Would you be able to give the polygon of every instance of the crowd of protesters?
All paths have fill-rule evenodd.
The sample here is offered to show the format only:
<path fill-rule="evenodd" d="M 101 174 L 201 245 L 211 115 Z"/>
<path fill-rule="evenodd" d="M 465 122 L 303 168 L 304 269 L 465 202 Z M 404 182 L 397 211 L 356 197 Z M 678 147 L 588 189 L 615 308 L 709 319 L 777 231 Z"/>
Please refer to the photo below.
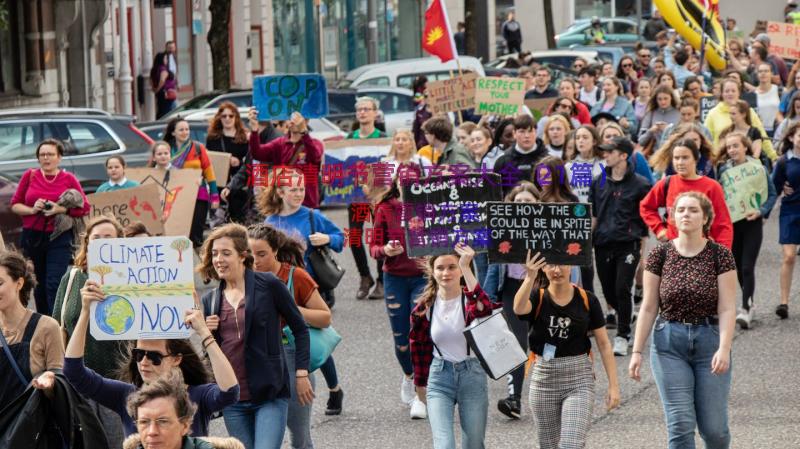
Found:
<path fill-rule="evenodd" d="M 141 224 L 125 229 L 110 215 L 82 221 L 91 208 L 78 180 L 59 166 L 65 150 L 59 140 L 44 139 L 35 151 L 39 166 L 25 172 L 11 201 L 12 211 L 23 218 L 22 253 L 0 252 L 0 325 L 6 352 L 0 372 L 8 381 L 0 390 L 0 404 L 8 404 L 30 384 L 51 393 L 63 376 L 83 397 L 110 447 L 121 447 L 124 437 L 145 443 L 167 435 L 200 448 L 210 443 L 188 437 L 207 437 L 209 420 L 222 410 L 228 433 L 247 448 L 279 448 L 288 427 L 293 448 L 313 448 L 310 420 L 318 367 L 328 387 L 326 415 L 343 414 L 344 396 L 333 355 L 310 367 L 314 332 L 331 326 L 336 287 L 314 270 L 313 256 L 350 247 L 359 275 L 356 299 L 384 300 L 400 377 L 400 399 L 413 419 L 428 419 L 435 449 L 455 448 L 454 409 L 459 408 L 462 448 L 483 448 L 489 409 L 487 375 L 463 335 L 465 327 L 501 308 L 521 347 L 532 352 L 532 366 L 520 366 L 508 375 L 508 396 L 497 403 L 497 411 L 512 419 L 521 418 L 523 382 L 529 377 L 529 403 L 540 448 L 585 446 L 594 404 L 593 344 L 608 377 L 607 409 L 621 404 L 616 361 L 628 356 L 629 377 L 640 380 L 644 347 L 651 334 L 650 364 L 663 405 L 671 449 L 693 445 L 695 426 L 708 447 L 730 447 L 727 407 L 732 375 L 730 357 L 734 328 L 752 329 L 757 301 L 755 268 L 762 245 L 764 221 L 779 202 L 779 243 L 782 247 L 778 318 L 788 319 L 792 277 L 800 239 L 800 71 L 770 52 L 767 34 L 728 41 L 729 70 L 708 73 L 697 52 L 666 31 L 650 27 L 658 48 L 638 47 L 615 67 L 576 59 L 572 76 L 551 84 L 552 71 L 520 53 L 519 74 L 529 88 L 525 99 L 553 99 L 541 112 L 526 108 L 514 117 L 480 116 L 470 109 L 454 120 L 427 110 L 424 76 L 413 82 L 418 101 L 413 128 L 386 134 L 378 120 L 379 102 L 369 96 L 356 99 L 356 124 L 348 139 L 390 138 L 390 183 L 378 184 L 375 163 L 356 184 L 366 201 L 348 204 L 348 228 L 341 229 L 320 210 L 318 182 L 323 171 L 324 144 L 310 135 L 307 120 L 298 114 L 279 124 L 259 121 L 253 109 L 246 128 L 234 104 L 223 103 L 211 122 L 206 143 L 192 141 L 187 121 L 177 117 L 168 123 L 164 140 L 153 144 L 149 166 L 163 171 L 195 167 L 202 171 L 189 237 L 198 251 L 200 276 L 216 284 L 184 317 L 200 340 L 96 341 L 87 331 L 91 303 L 104 300 L 103 286 L 88 279 L 87 252 L 90 241 L 109 238 L 143 238 L 151 234 Z M 592 205 L 592 264 L 578 267 L 550 263 L 538 253 L 517 264 L 490 263 L 486 255 L 459 241 L 448 254 L 422 258 L 409 257 L 410 244 L 399 225 L 408 223 L 402 190 L 409 174 L 419 177 L 435 167 L 446 175 L 463 170 L 501 173 L 503 201 L 517 203 L 582 202 Z M 725 175 L 746 163 L 767 191 L 743 215 L 733 215 L 726 200 L 736 192 Z M 138 186 L 125 177 L 125 158 L 113 155 L 106 164 L 109 179 L 97 191 L 115 191 Z M 285 183 L 257 187 L 253 161 L 282 167 Z M 207 150 L 230 153 L 231 181 L 219 187 Z M 168 107 L 171 75 L 168 54 L 153 75 L 165 111 Z M 222 200 L 224 224 L 203 231 Z M 716 106 L 700 111 L 702 97 L 716 98 Z M 362 241 L 365 223 L 381 231 Z M 36 313 L 25 307 L 32 295 Z M 647 249 L 651 234 L 658 242 Z M 173 399 L 165 409 L 160 399 Z"/>

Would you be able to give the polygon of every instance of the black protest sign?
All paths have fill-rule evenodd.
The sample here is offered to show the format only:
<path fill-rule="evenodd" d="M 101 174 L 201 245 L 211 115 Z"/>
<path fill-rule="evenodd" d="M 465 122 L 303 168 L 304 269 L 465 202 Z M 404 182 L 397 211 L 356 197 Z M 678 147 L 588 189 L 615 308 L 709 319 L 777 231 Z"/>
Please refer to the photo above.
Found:
<path fill-rule="evenodd" d="M 525 263 L 528 250 L 533 254 L 540 253 L 548 263 L 563 265 L 591 265 L 592 234 L 591 223 L 591 205 L 584 203 L 509 203 L 491 202 L 487 204 L 488 226 L 490 230 L 490 243 L 488 254 L 490 263 Z"/>
<path fill-rule="evenodd" d="M 704 123 L 708 114 L 719 102 L 718 98 L 712 96 L 700 97 L 700 122 Z"/>
<path fill-rule="evenodd" d="M 500 201 L 502 194 L 500 175 L 491 173 L 463 174 L 451 176 L 432 176 L 403 186 L 404 222 L 408 257 L 430 256 L 453 253 L 454 245 L 460 241 L 469 245 L 477 252 L 486 252 L 489 242 L 489 233 L 486 227 L 486 204 L 490 201 Z"/>

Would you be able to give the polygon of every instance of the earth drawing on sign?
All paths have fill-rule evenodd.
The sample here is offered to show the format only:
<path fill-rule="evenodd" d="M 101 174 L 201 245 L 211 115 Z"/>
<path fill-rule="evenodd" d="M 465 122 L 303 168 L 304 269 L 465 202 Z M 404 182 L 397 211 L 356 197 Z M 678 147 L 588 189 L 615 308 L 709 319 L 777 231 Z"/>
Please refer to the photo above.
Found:
<path fill-rule="evenodd" d="M 110 295 L 103 301 L 98 303 L 95 312 L 95 320 L 99 328 L 104 332 L 111 335 L 119 335 L 125 333 L 132 327 L 134 320 L 134 310 L 132 305 L 129 300 L 121 296 L 115 295 Z"/>

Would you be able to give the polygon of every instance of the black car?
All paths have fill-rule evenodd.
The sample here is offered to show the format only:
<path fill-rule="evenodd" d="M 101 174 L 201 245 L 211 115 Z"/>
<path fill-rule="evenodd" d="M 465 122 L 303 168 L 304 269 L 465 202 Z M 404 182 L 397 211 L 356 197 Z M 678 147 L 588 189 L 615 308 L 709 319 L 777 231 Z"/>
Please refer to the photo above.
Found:
<path fill-rule="evenodd" d="M 129 115 L 115 115 L 96 109 L 61 108 L 48 110 L 28 109 L 7 110 L 0 112 L 0 171 L 12 177 L 19 177 L 29 168 L 36 167 L 38 162 L 34 153 L 39 142 L 47 138 L 54 138 L 63 141 L 65 148 L 65 153 L 60 166 L 77 177 L 86 193 L 93 193 L 107 178 L 105 162 L 108 157 L 114 155 L 123 155 L 130 166 L 143 166 L 148 158 L 151 139 L 134 126 L 134 117 Z"/>

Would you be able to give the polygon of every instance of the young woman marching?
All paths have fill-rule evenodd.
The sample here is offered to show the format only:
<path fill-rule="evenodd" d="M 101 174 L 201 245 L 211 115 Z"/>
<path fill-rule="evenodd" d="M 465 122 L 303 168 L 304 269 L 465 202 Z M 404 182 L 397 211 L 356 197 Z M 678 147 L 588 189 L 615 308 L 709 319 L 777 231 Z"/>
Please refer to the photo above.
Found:
<path fill-rule="evenodd" d="M 549 265 L 537 254 L 532 258 L 529 251 L 526 263 L 526 276 L 514 299 L 514 312 L 529 324 L 529 348 L 536 356 L 530 379 L 530 406 L 534 416 L 540 449 L 552 449 L 569 447 L 584 448 L 591 423 L 594 400 L 594 378 L 589 331 L 593 331 L 609 383 L 605 402 L 608 411 L 619 406 L 620 394 L 614 357 L 606 329 L 601 305 L 593 294 L 569 283 L 570 266 Z M 546 288 L 537 288 L 534 292 L 534 284 L 546 284 Z M 540 269 L 544 272 L 546 279 L 539 277 Z"/>
<path fill-rule="evenodd" d="M 492 309 L 500 306 L 492 303 L 479 285 L 471 269 L 471 263 L 475 253 L 469 246 L 458 243 L 453 254 L 430 257 L 427 266 L 428 281 L 411 315 L 412 326 L 409 336 L 415 383 L 419 396 L 426 398 L 429 420 L 433 436 L 433 449 L 455 449 L 454 412 L 457 405 L 460 418 L 462 449 L 483 449 L 488 411 L 488 396 L 487 377 L 477 358 L 471 355 L 463 331 L 474 319 L 490 315 Z M 462 277 L 466 285 L 462 287 Z"/>
<path fill-rule="evenodd" d="M 755 267 L 762 243 L 764 218 L 768 216 L 777 199 L 777 192 L 774 185 L 771 181 L 769 171 L 753 155 L 750 139 L 746 135 L 739 132 L 731 132 L 722 139 L 718 157 L 718 172 L 720 179 L 724 179 L 721 174 L 732 168 L 751 161 L 758 162 L 758 167 L 767 186 L 768 196 L 757 208 L 752 209 L 741 219 L 733 223 L 733 238 L 732 251 L 737 269 L 737 275 L 742 292 L 742 308 L 738 315 L 736 320 L 742 329 L 749 329 L 753 316 L 753 306 L 755 286 Z M 734 193 L 729 191 L 742 186 L 725 183 L 723 189 L 727 195 Z"/>
<path fill-rule="evenodd" d="M 775 165 L 772 178 L 775 187 L 779 193 L 783 194 L 780 211 L 779 242 L 782 246 L 782 262 L 780 274 L 781 301 L 776 310 L 776 314 L 782 319 L 788 318 L 788 305 L 797 251 L 797 246 L 800 242 L 800 121 L 788 128 L 781 146 L 783 153 Z"/>
<path fill-rule="evenodd" d="M 641 378 L 642 352 L 655 321 L 655 328 L 650 356 L 653 374 L 664 408 L 670 449 L 694 448 L 696 426 L 707 448 L 720 449 L 730 447 L 730 434 L 728 426 L 728 400 L 731 382 L 730 359 L 736 312 L 736 268 L 731 250 L 706 238 L 714 220 L 715 211 L 708 197 L 701 193 L 692 191 L 679 194 L 673 203 L 672 212 L 678 235 L 672 241 L 660 243 L 648 256 L 644 281 L 644 298 L 640 311 L 628 375 L 638 382 Z"/>

